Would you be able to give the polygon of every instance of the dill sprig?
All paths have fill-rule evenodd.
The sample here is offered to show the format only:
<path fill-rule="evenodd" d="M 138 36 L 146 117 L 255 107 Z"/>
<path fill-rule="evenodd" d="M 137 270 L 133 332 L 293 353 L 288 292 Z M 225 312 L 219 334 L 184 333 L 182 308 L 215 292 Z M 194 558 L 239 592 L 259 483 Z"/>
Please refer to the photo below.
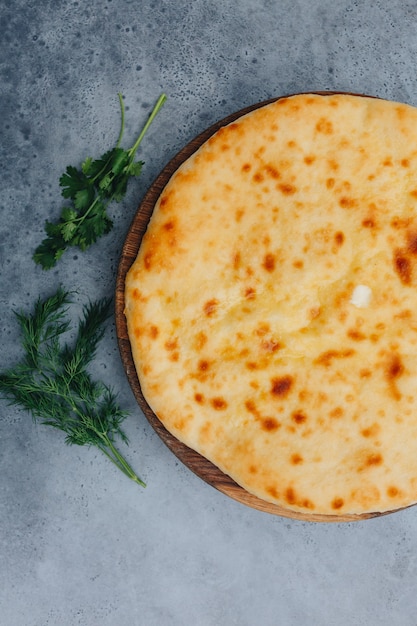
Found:
<path fill-rule="evenodd" d="M 0 392 L 11 404 L 18 405 L 30 412 L 34 420 L 61 430 L 66 434 L 66 444 L 96 446 L 127 476 L 140 485 L 146 486 L 115 446 L 114 440 L 118 436 L 124 443 L 129 442 L 120 425 L 129 413 L 120 409 L 112 389 L 103 383 L 93 380 L 86 368 L 95 357 L 98 344 L 105 332 L 104 323 L 110 314 L 112 300 L 107 298 L 85 305 L 78 326 L 78 332 L 72 345 L 62 342 L 62 335 L 71 329 L 67 313 L 71 295 L 60 287 L 55 294 L 44 300 L 38 299 L 31 314 L 27 315 L 21 312 L 15 312 L 21 331 L 24 357 L 17 365 L 0 374 Z"/>

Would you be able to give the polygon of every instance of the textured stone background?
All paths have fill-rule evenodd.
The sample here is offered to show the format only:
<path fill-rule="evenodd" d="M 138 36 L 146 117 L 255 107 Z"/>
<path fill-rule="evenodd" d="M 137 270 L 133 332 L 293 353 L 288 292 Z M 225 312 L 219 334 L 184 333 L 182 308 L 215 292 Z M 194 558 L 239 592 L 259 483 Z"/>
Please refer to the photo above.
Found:
<path fill-rule="evenodd" d="M 175 0 L 154 2 L 150 0 L 2 0 L 0 7 L 0 151 L 1 367 L 10 366 L 21 353 L 11 308 L 29 308 L 38 295 L 46 296 L 60 284 L 77 291 L 76 309 L 88 298 L 112 295 L 121 248 L 135 210 L 148 185 L 179 148 L 208 125 L 245 106 L 270 97 L 306 90 L 344 90 L 385 97 L 417 105 L 417 5 L 414 1 L 280 0 Z M 92 373 L 112 383 L 119 392 L 122 405 L 132 413 L 125 426 L 132 443 L 125 453 L 149 485 L 144 491 L 128 481 L 95 450 L 66 447 L 59 432 L 33 424 L 26 414 L 0 401 L 0 623 L 5 626 L 189 626 L 374 626 L 414 626 L 417 622 L 417 509 L 358 524 L 316 525 L 276 518 L 241 506 L 206 485 L 175 459 L 150 428 L 134 401 L 120 361 L 114 327 L 110 324 Z M 115 230 L 86 253 L 67 253 L 55 270 L 45 273 L 30 258 L 43 233 L 44 219 L 58 216 L 60 201 L 58 178 L 67 165 L 111 147 L 119 130 L 118 90 L 124 94 L 127 111 L 126 143 L 132 141 L 161 91 L 170 97 L 146 138 L 139 156 L 146 162 L 141 180 L 132 182 L 124 202 L 114 208 Z"/>

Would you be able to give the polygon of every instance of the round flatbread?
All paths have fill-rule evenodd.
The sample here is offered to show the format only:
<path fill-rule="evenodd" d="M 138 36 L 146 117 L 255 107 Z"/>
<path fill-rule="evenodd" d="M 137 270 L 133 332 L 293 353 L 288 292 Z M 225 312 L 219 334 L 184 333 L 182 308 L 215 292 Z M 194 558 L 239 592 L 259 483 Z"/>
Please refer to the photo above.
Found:
<path fill-rule="evenodd" d="M 175 172 L 158 199 L 136 260 L 126 276 L 125 309 L 129 338 L 142 392 L 152 410 L 175 437 L 204 456 L 250 493 L 292 511 L 329 515 L 360 514 L 398 509 L 417 502 L 417 108 L 368 97 L 306 94 L 284 98 L 259 108 L 220 129 Z"/>

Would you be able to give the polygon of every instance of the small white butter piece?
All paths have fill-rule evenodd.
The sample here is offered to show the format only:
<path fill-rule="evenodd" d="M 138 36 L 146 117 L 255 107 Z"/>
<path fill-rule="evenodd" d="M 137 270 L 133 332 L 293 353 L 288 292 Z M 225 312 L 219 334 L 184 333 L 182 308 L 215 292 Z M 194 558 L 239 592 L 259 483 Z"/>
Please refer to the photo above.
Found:
<path fill-rule="evenodd" d="M 364 285 L 357 285 L 354 290 L 351 298 L 350 303 L 359 308 L 364 308 L 369 306 L 371 300 L 372 294 L 372 290 L 368 286 Z"/>

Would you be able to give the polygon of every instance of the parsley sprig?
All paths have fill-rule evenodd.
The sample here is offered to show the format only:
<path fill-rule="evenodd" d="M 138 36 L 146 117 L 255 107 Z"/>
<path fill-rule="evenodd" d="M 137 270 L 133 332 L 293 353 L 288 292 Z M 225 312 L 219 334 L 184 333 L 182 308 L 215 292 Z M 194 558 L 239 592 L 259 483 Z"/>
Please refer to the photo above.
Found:
<path fill-rule="evenodd" d="M 104 333 L 104 323 L 110 314 L 111 300 L 106 298 L 86 305 L 78 324 L 78 332 L 72 345 L 62 342 L 62 335 L 71 330 L 67 314 L 70 295 L 60 287 L 55 294 L 44 300 L 37 299 L 32 314 L 26 315 L 21 312 L 15 312 L 21 331 L 24 357 L 16 366 L 0 374 L 0 393 L 13 404 L 18 405 L 30 412 L 34 420 L 61 430 L 66 434 L 66 444 L 94 446 L 101 450 L 124 474 L 142 486 L 146 486 L 115 446 L 114 440 L 117 435 L 123 442 L 128 443 L 127 437 L 120 425 L 128 414 L 119 408 L 114 392 L 104 383 L 93 380 L 86 368 L 95 357 L 98 344 Z"/>
<path fill-rule="evenodd" d="M 126 150 L 120 147 L 125 127 L 125 110 L 122 95 L 118 94 L 121 111 L 121 126 L 116 146 L 97 159 L 86 158 L 80 168 L 68 166 L 58 182 L 62 188 L 62 196 L 71 202 L 62 208 L 60 217 L 57 222 L 46 221 L 45 226 L 46 237 L 36 249 L 32 258 L 45 269 L 53 268 L 67 248 L 75 246 L 83 251 L 112 229 L 113 223 L 107 213 L 107 207 L 112 201 L 120 202 L 125 195 L 129 179 L 140 175 L 144 161 L 135 161 L 136 153 L 148 128 L 166 100 L 166 95 L 162 94 L 157 101 L 146 123 L 132 147 Z"/>

